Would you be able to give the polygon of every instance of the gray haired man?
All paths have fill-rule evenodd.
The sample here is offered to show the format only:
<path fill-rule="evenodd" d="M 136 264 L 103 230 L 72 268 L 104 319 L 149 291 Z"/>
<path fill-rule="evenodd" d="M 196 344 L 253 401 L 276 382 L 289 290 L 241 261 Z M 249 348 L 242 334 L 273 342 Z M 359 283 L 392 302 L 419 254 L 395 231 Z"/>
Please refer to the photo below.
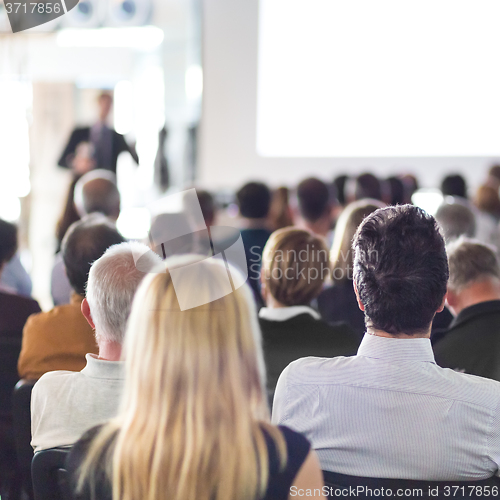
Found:
<path fill-rule="evenodd" d="M 94 331 L 99 350 L 98 356 L 91 354 L 86 355 L 87 364 L 81 372 L 55 371 L 44 374 L 34 386 L 31 401 L 32 431 L 32 445 L 35 451 L 56 447 L 72 445 L 87 430 L 113 417 L 117 412 L 123 381 L 123 364 L 120 360 L 126 325 L 135 293 L 147 270 L 153 272 L 162 266 L 161 260 L 145 246 L 139 243 L 127 242 L 110 247 L 91 267 L 88 280 L 86 296 L 82 303 L 82 312 Z M 141 255 L 141 272 L 136 268 L 134 256 Z"/>

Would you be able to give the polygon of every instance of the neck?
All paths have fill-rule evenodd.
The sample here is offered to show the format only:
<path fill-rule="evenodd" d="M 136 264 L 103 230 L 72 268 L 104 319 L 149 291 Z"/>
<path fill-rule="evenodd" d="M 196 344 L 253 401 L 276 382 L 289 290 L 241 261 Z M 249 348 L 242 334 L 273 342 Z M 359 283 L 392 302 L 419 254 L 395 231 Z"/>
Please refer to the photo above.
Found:
<path fill-rule="evenodd" d="M 480 282 L 474 283 L 459 293 L 456 294 L 456 303 L 450 304 L 450 308 L 455 315 L 457 315 L 464 309 L 471 306 L 484 302 L 496 300 L 500 300 L 500 280 L 487 280 Z"/>
<path fill-rule="evenodd" d="M 282 308 L 289 307 L 285 305 L 278 301 L 273 297 L 269 294 L 269 295 L 266 299 L 266 306 L 271 309 L 280 308 Z"/>
<path fill-rule="evenodd" d="M 366 333 L 370 335 L 388 338 L 406 339 L 423 338 L 430 338 L 431 332 L 431 324 L 426 331 L 409 335 L 404 333 L 398 333 L 394 334 L 386 332 L 385 331 L 376 329 L 372 327 L 367 327 Z"/>
<path fill-rule="evenodd" d="M 102 340 L 99 340 L 98 343 L 99 350 L 99 354 L 98 358 L 103 360 L 112 361 L 119 361 L 121 358 L 122 346 L 118 342 Z"/>

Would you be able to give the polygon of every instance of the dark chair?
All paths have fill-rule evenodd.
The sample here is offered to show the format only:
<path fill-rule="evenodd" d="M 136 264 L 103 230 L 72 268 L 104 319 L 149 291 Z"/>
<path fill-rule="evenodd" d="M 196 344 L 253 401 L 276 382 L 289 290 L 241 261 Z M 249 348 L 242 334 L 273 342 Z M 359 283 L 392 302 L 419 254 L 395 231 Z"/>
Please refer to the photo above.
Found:
<path fill-rule="evenodd" d="M 341 474 L 328 471 L 323 471 L 325 485 L 328 489 L 328 498 L 337 498 L 343 496 L 349 496 L 363 499 L 368 498 L 372 499 L 378 496 L 409 497 L 447 499 L 456 499 L 483 498 L 487 496 L 498 497 L 500 493 L 500 478 L 494 476 L 487 479 L 476 481 L 437 481 L 360 477 Z"/>
<path fill-rule="evenodd" d="M 33 497 L 33 491 L 31 477 L 31 464 L 33 456 L 33 450 L 31 446 L 31 420 L 30 407 L 31 393 L 36 380 L 21 379 L 15 386 L 12 399 L 13 423 L 13 427 L 18 467 L 21 475 L 21 484 L 31 500 Z"/>
<path fill-rule="evenodd" d="M 54 448 L 41 451 L 34 454 L 31 467 L 34 495 L 35 500 L 70 500 L 69 487 L 67 481 L 67 474 L 65 468 L 65 462 L 66 458 L 69 453 L 70 449 Z"/>

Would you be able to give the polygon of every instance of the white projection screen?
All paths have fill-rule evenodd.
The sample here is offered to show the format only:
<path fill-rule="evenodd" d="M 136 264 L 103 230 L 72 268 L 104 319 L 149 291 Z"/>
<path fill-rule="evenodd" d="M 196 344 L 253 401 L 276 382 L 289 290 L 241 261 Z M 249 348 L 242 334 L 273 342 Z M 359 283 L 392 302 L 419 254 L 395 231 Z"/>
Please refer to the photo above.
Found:
<path fill-rule="evenodd" d="M 447 172 L 458 171 L 467 175 L 470 185 L 477 185 L 492 162 L 500 156 L 500 48 L 496 34 L 500 8 L 499 0 L 420 0 L 348 0 L 207 0 L 204 17 L 204 102 L 201 143 L 201 180 L 212 185 L 236 185 L 250 178 L 268 179 L 270 183 L 292 184 L 309 174 L 329 178 L 338 173 L 358 173 L 367 169 L 384 176 L 403 170 L 416 172 L 423 185 L 435 185 Z"/>

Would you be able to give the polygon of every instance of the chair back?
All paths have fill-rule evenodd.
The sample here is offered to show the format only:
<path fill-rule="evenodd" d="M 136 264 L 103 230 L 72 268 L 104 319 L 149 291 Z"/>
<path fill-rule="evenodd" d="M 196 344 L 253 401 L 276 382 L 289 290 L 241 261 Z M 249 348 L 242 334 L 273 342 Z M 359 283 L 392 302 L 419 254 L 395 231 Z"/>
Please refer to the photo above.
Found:
<path fill-rule="evenodd" d="M 69 453 L 70 449 L 54 448 L 53 449 L 43 450 L 34 454 L 32 462 L 32 476 L 34 495 L 35 500 L 70 500 L 69 487 L 67 481 L 67 475 L 65 467 L 66 458 Z"/>
<path fill-rule="evenodd" d="M 460 499 L 483 498 L 488 495 L 494 497 L 500 495 L 500 478 L 494 476 L 483 480 L 473 481 L 435 481 L 364 477 L 346 475 L 323 470 L 323 475 L 329 498 L 338 498 L 342 496 L 348 496 L 364 499 L 380 496 L 389 496 L 406 498 L 410 497 L 440 499 Z"/>
<path fill-rule="evenodd" d="M 13 414 L 13 424 L 14 434 L 18 464 L 21 469 L 27 470 L 31 470 L 31 463 L 33 456 L 33 450 L 31 446 L 31 424 L 30 403 L 32 390 L 36 380 L 22 379 L 15 385 L 12 398 L 13 406 L 12 410 Z"/>
<path fill-rule="evenodd" d="M 12 417 L 12 406 L 13 390 L 19 378 L 17 370 L 17 362 L 20 354 L 21 346 L 21 339 L 18 337 L 0 336 L 0 416 Z"/>

